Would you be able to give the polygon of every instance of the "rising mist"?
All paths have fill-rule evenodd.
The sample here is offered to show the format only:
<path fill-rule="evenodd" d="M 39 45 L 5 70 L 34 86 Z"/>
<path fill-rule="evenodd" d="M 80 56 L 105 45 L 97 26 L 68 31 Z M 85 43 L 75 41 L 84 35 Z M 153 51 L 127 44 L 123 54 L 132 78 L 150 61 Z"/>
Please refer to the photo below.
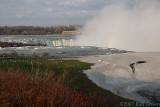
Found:
<path fill-rule="evenodd" d="M 78 37 L 77 43 L 80 45 L 94 46 L 103 47 L 115 48 L 128 50 L 135 51 L 160 51 L 160 1 L 158 0 L 113 0 L 112 3 L 108 4 L 99 14 L 99 15 L 95 17 L 92 21 L 88 22 L 84 28 L 83 29 L 82 35 Z"/>

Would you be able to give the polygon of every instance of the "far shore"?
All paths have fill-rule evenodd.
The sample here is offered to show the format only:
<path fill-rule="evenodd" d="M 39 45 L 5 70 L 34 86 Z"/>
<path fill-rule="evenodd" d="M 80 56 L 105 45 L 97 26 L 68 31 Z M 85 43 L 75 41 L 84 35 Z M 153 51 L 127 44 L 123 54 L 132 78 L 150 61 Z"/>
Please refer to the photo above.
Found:
<path fill-rule="evenodd" d="M 8 42 L 0 42 L 0 46 L 1 48 L 12 47 L 18 47 L 31 46 L 46 46 L 46 44 L 39 44 L 41 43 L 36 44 L 22 43 Z"/>

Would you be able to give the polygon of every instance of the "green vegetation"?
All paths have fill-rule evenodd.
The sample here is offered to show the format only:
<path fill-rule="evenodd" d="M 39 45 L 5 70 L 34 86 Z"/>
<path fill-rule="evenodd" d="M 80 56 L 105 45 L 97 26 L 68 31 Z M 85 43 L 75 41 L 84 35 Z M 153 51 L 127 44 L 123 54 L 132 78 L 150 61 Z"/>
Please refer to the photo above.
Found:
<path fill-rule="evenodd" d="M 58 60 L 38 59 L 25 59 L 21 58 L 17 59 L 5 59 L 5 58 L 0 60 L 0 73 L 10 73 L 10 72 L 18 74 L 30 75 L 31 80 L 37 80 L 37 78 L 41 80 L 46 80 L 42 82 L 48 85 L 51 81 L 53 85 L 54 84 L 58 84 L 70 89 L 75 92 L 77 92 L 81 95 L 88 97 L 91 101 L 91 103 L 95 103 L 95 105 L 93 106 L 92 104 L 88 106 L 97 107 L 99 105 L 106 107 L 118 107 L 120 103 L 121 102 L 130 101 L 122 98 L 113 94 L 112 93 L 105 90 L 96 86 L 93 82 L 90 81 L 82 71 L 83 70 L 89 69 L 93 64 L 81 62 L 77 60 Z M 50 82 L 46 81 L 47 78 L 51 78 L 49 80 Z M 1 88 L 1 84 L 0 82 L 0 86 Z M 1 99 L 1 95 L 0 93 L 0 97 Z M 80 102 L 78 103 L 82 103 L 84 102 Z"/>
<path fill-rule="evenodd" d="M 17 59 L 6 59 L 4 58 L 0 60 L 0 70 L 5 71 L 16 71 L 28 73 L 33 75 L 31 76 L 39 75 L 44 76 L 44 74 L 48 75 L 46 74 L 52 73 L 52 75 L 56 76 L 60 76 L 64 74 L 65 73 L 69 74 L 69 73 L 77 71 L 82 71 L 84 69 L 89 69 L 92 64 L 85 63 L 75 60 L 56 60 L 40 59 L 31 59 L 26 58 L 26 59 L 21 58 Z"/>

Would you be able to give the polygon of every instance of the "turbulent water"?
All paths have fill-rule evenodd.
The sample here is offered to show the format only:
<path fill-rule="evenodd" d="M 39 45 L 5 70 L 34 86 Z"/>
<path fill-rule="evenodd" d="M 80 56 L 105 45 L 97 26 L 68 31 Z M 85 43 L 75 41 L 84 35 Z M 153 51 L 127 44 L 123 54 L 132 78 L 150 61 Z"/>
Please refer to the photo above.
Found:
<path fill-rule="evenodd" d="M 76 38 L 76 36 L 67 36 L 55 35 L 51 35 L 47 36 L 47 35 L 42 36 L 40 35 L 32 36 L 28 35 L 22 36 L 24 35 L 14 36 L 5 36 L 5 35 L 0 37 L 0 41 L 5 42 L 26 43 L 34 44 L 39 43 L 48 45 L 45 47 L 34 46 L 28 47 L 19 47 L 5 48 L 1 48 L 0 50 L 0 54 L 8 53 L 8 54 L 12 53 L 16 54 L 15 53 L 22 56 L 47 56 L 56 58 L 63 57 L 76 57 L 92 55 L 103 55 L 115 53 L 122 53 L 127 51 L 122 51 L 117 49 L 105 48 L 101 48 L 90 46 L 76 46 L 74 42 Z"/>
<path fill-rule="evenodd" d="M 23 43 L 27 43 L 34 44 L 38 43 L 45 44 L 49 47 L 53 47 L 64 46 L 73 46 L 74 44 L 74 38 L 75 40 L 76 36 L 68 36 L 52 35 L 13 35 L 9 36 L 3 35 L 0 37 L 0 41 L 5 42 L 10 42 Z"/>
<path fill-rule="evenodd" d="M 85 72 L 89 79 L 90 79 L 99 86 L 116 94 L 120 96 L 144 103 L 153 103 L 158 104 L 157 107 L 159 107 L 160 103 L 160 69 L 159 65 L 160 61 L 160 53 L 126 53 L 124 54 L 104 55 L 96 56 L 92 56 L 80 58 L 83 61 L 91 63 L 95 63 L 95 65 L 89 70 L 85 71 Z M 136 64 L 134 65 L 135 71 L 132 70 L 130 64 L 131 64 L 138 61 L 146 61 L 146 63 Z"/>

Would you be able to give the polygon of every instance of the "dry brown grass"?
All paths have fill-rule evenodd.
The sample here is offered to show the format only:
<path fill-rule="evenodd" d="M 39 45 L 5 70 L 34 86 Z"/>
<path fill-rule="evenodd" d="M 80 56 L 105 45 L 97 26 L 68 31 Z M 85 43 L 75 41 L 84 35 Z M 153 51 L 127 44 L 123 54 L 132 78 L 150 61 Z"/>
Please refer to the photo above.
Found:
<path fill-rule="evenodd" d="M 104 105 L 98 101 L 93 98 L 90 98 L 82 94 L 65 87 L 65 86 L 58 84 L 53 81 L 52 82 L 52 77 L 49 76 L 44 79 L 38 77 L 34 78 L 29 75 L 24 73 L 8 72 L 0 72 L 0 107 L 104 107 L 108 106 L 106 104 Z"/>

